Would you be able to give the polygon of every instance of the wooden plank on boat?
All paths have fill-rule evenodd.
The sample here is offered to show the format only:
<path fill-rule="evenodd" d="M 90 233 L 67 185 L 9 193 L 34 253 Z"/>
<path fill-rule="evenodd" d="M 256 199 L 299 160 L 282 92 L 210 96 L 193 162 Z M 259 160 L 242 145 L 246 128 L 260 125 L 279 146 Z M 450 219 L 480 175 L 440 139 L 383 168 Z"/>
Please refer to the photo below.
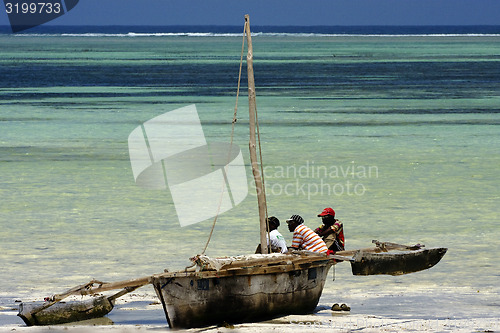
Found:
<path fill-rule="evenodd" d="M 150 283 L 150 276 L 143 277 L 126 280 L 114 282 L 106 283 L 99 282 L 97 287 L 91 288 L 89 287 L 78 291 L 73 294 L 82 295 L 91 295 L 101 293 L 107 291 L 118 289 L 127 288 L 133 288 L 135 289 L 141 287 Z"/>
<path fill-rule="evenodd" d="M 290 265 L 298 265 L 306 263 L 311 263 L 317 261 L 327 260 L 328 259 L 325 254 L 311 253 L 305 253 L 303 250 L 301 254 L 297 254 L 265 255 L 261 257 L 251 257 L 246 259 L 242 259 L 237 257 L 232 261 L 230 259 L 222 258 L 219 264 L 218 270 L 251 267 L 257 267 L 279 265 L 289 264 Z M 208 260 L 203 257 L 199 257 L 203 262 L 199 265 L 204 267 L 203 270 L 210 270 L 217 269 L 211 266 L 217 265 L 218 258 Z M 223 260 L 228 260 L 227 263 Z"/>
<path fill-rule="evenodd" d="M 329 258 L 325 257 L 317 257 L 317 260 L 311 261 L 299 260 L 299 262 L 290 263 L 290 262 L 272 265 L 253 266 L 247 267 L 232 267 L 220 269 L 219 271 L 213 270 L 205 270 L 196 272 L 192 271 L 185 271 L 169 272 L 152 275 L 151 280 L 162 278 L 166 279 L 170 278 L 189 277 L 194 279 L 207 278 L 212 278 L 232 276 L 270 274 L 288 272 L 323 266 L 326 265 L 332 265 L 336 264 Z"/>
<path fill-rule="evenodd" d="M 379 253 L 391 251 L 395 250 L 402 251 L 413 251 L 418 250 L 425 247 L 425 245 L 418 244 L 414 245 L 404 245 L 395 243 L 387 242 L 381 242 L 377 240 L 372 240 L 372 243 L 376 245 L 375 247 L 359 249 L 351 250 L 339 251 L 334 254 L 347 257 L 353 256 L 360 252 L 367 253 Z"/>
<path fill-rule="evenodd" d="M 351 262 L 352 273 L 355 275 L 376 275 L 380 274 L 397 275 L 401 275 L 415 272 L 431 268 L 439 262 L 446 252 L 447 248 L 432 248 L 430 249 L 423 249 L 412 251 L 397 253 L 381 252 L 383 253 L 365 253 L 361 251 L 356 254 Z"/>

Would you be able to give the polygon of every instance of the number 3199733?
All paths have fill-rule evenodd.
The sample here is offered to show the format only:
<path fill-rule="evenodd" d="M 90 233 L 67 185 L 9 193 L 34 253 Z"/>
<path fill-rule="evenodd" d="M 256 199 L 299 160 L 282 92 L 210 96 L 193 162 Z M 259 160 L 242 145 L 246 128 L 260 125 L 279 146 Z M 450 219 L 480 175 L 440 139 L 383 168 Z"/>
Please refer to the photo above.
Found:
<path fill-rule="evenodd" d="M 26 3 L 28 2 L 18 3 L 12 3 L 8 2 L 5 3 L 6 9 L 6 14 L 57 14 L 61 13 L 62 9 L 60 2 L 53 2 L 55 3 L 47 2 L 34 2 Z"/>

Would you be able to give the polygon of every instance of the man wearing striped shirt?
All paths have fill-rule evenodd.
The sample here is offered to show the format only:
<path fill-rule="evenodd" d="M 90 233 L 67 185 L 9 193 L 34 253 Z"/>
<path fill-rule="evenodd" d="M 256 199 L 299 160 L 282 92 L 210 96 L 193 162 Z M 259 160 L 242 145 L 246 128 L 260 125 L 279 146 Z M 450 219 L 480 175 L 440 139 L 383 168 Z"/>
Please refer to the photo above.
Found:
<path fill-rule="evenodd" d="M 293 233 L 292 247 L 296 249 L 301 249 L 313 252 L 322 253 L 327 253 L 328 249 L 324 241 L 311 229 L 304 225 L 304 221 L 302 217 L 298 215 L 292 215 L 291 218 L 286 220 L 288 224 L 289 231 Z"/>

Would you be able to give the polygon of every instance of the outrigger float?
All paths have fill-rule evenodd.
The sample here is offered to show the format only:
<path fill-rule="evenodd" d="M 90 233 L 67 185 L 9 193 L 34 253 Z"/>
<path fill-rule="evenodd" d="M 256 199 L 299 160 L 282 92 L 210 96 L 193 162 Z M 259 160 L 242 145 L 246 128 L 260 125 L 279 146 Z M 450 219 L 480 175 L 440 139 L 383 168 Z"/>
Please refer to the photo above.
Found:
<path fill-rule="evenodd" d="M 112 311 L 116 299 L 142 286 L 152 284 L 162 304 L 167 321 L 171 328 L 203 327 L 224 322 L 230 323 L 259 321 L 284 315 L 310 313 L 314 311 L 321 296 L 329 269 L 340 262 L 350 262 L 353 275 L 368 275 L 381 274 L 400 275 L 428 269 L 438 263 L 446 252 L 446 248 L 425 249 L 423 245 L 408 246 L 391 243 L 374 241 L 375 247 L 364 249 L 338 252 L 330 256 L 304 251 L 292 251 L 287 254 L 270 253 L 267 244 L 267 212 L 264 186 L 258 166 L 262 167 L 262 161 L 257 161 L 256 138 L 258 133 L 253 70 L 253 54 L 249 19 L 248 14 L 245 18 L 245 31 L 248 49 L 247 56 L 248 91 L 249 98 L 250 156 L 256 189 L 259 212 L 261 253 L 237 257 L 211 258 L 201 254 L 191 258 L 194 266 L 178 272 L 167 272 L 135 279 L 109 283 L 94 280 L 51 297 L 43 303 L 21 303 L 19 315 L 27 325 L 52 325 L 101 317 Z M 70 295 L 98 295 L 105 291 L 122 289 L 112 296 L 99 296 L 86 301 L 60 302 Z"/>

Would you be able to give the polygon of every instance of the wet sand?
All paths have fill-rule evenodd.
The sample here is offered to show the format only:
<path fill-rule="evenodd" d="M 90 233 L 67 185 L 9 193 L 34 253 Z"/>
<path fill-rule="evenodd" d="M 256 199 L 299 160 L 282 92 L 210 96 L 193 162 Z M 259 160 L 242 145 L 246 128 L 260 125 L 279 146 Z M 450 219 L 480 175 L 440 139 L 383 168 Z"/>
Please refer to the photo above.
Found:
<path fill-rule="evenodd" d="M 183 332 L 307 332 L 325 331 L 332 332 L 473 332 L 496 332 L 500 330 L 500 317 L 464 319 L 445 318 L 441 319 L 402 318 L 393 318 L 383 315 L 358 314 L 355 308 L 350 311 L 332 311 L 329 304 L 318 305 L 317 311 L 313 314 L 307 315 L 290 315 L 263 322 L 253 323 L 248 323 L 183 330 L 177 330 Z M 69 324 L 38 327 L 27 327 L 17 315 L 17 308 L 0 308 L 0 319 L 3 323 L 0 328 L 0 332 L 31 332 L 35 333 L 54 332 L 70 332 L 75 333 L 98 332 L 106 333 L 110 332 L 166 332 L 171 331 L 165 318 L 162 307 L 152 295 L 142 294 L 132 294 L 118 300 L 114 309 L 106 317 Z"/>

